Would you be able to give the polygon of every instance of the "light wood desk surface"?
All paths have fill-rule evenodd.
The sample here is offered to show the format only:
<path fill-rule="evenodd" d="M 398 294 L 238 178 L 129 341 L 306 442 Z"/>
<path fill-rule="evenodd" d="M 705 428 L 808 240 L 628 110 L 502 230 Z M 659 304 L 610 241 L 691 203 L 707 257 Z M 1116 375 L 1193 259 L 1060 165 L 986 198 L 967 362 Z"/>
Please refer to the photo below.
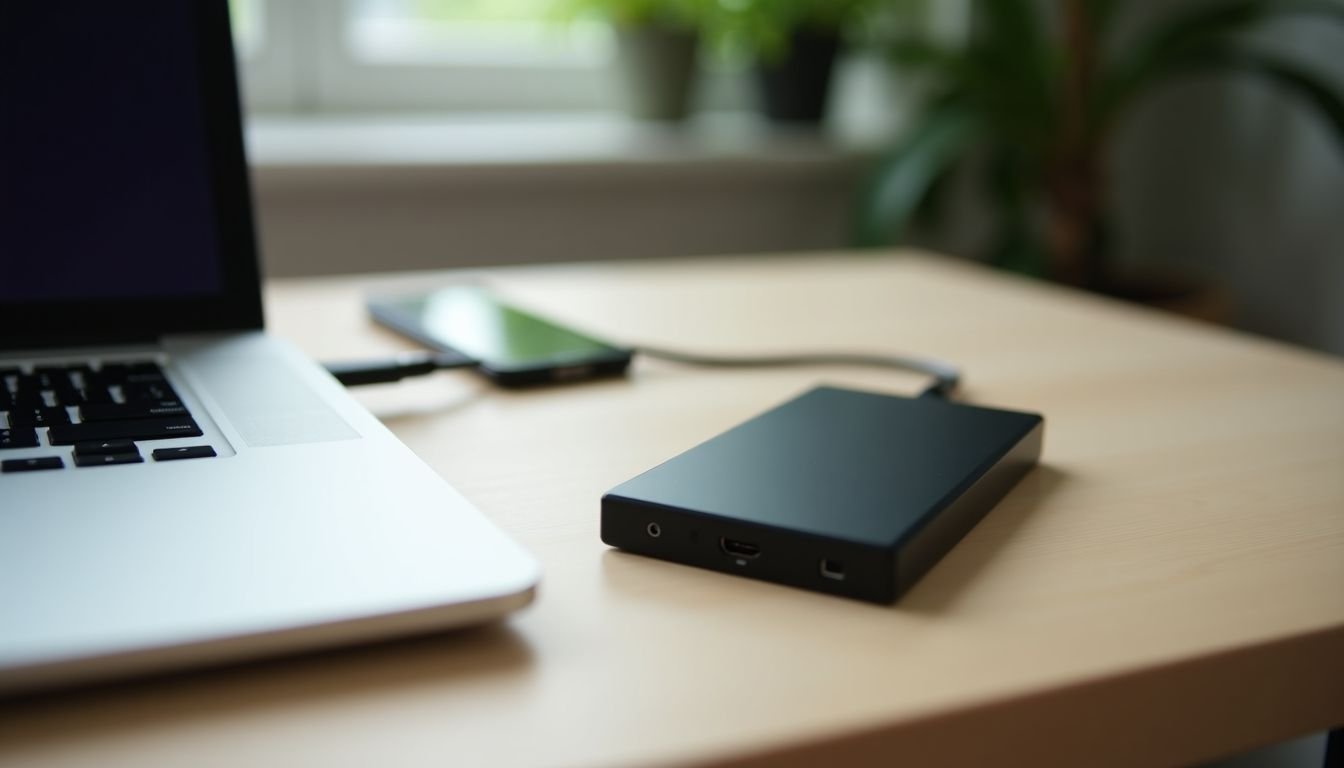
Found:
<path fill-rule="evenodd" d="M 538 602 L 500 627 L 0 704 L 0 763 L 8 765 L 640 765 L 773 759 L 798 764 L 1118 765 L 1187 763 L 1344 723 L 1344 362 L 934 258 L 839 255 L 511 269 L 473 273 L 520 303 L 613 339 L 728 352 L 843 347 L 936 355 L 963 365 L 968 401 L 1039 411 L 1047 417 L 1045 461 L 899 604 L 879 607 L 609 551 L 598 539 L 598 499 L 609 487 L 822 381 L 902 394 L 918 390 L 918 376 L 860 370 L 704 371 L 639 360 L 628 379 L 517 393 L 501 392 L 460 371 L 358 394 L 417 453 L 542 559 L 546 571 Z M 321 360 L 385 353 L 404 344 L 364 321 L 362 292 L 424 287 L 466 276 L 441 273 L 418 277 L 281 281 L 267 287 L 270 327 Z"/>

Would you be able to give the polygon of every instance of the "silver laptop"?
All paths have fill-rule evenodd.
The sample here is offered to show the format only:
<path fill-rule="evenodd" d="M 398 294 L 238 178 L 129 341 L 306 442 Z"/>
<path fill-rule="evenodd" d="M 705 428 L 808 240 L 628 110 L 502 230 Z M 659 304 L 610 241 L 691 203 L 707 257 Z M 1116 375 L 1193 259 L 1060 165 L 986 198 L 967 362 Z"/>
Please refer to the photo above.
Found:
<path fill-rule="evenodd" d="M 11 692 L 372 639 L 487 621 L 530 602 L 539 566 L 360 407 L 319 367 L 263 333 L 258 273 L 226 0 L 160 0 L 132 3 L 9 1 L 0 28 L 0 478 L 0 692 Z"/>

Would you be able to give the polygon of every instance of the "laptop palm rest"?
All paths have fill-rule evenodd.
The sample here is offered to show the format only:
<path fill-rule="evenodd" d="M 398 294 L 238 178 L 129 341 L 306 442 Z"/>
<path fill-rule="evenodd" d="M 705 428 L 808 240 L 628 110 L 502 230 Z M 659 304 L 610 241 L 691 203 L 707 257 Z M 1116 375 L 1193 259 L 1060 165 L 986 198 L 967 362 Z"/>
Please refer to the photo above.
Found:
<path fill-rule="evenodd" d="M 258 448 L 355 439 L 361 436 L 311 388 L 277 344 L 258 334 L 248 334 L 214 341 L 166 343 L 179 367 L 190 378 L 193 389 L 232 425 L 246 446 Z"/>

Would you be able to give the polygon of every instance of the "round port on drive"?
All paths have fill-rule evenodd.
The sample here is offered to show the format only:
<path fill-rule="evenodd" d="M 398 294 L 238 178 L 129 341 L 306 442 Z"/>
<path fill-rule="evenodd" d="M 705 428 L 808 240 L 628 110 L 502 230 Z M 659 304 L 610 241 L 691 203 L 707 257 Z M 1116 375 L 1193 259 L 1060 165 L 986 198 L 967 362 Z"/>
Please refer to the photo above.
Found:
<path fill-rule="evenodd" d="M 656 522 L 650 522 L 646 527 L 646 531 L 649 536 L 656 539 L 662 535 L 662 529 Z"/>

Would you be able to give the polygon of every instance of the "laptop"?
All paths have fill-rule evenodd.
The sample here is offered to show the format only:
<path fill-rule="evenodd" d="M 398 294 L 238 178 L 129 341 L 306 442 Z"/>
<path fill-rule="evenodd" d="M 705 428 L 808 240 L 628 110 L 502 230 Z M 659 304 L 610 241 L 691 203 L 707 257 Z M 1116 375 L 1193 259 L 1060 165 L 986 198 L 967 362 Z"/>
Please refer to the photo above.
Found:
<path fill-rule="evenodd" d="M 384 638 L 493 620 L 530 602 L 539 576 L 538 563 L 417 458 L 317 365 L 263 331 L 260 283 L 226 0 L 148 0 L 126 3 L 7 0 L 0 16 L 0 421 L 0 692 L 8 693 Z"/>

